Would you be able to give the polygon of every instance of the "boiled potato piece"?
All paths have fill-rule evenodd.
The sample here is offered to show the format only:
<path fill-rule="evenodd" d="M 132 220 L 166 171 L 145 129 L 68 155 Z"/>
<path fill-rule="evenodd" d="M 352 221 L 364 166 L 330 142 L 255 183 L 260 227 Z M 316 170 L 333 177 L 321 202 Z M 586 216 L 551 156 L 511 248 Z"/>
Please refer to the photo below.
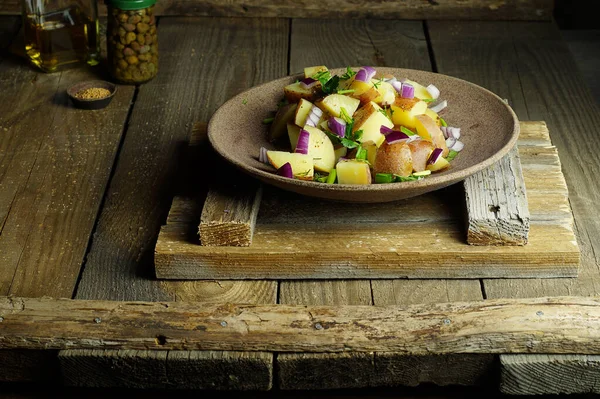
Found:
<path fill-rule="evenodd" d="M 444 157 L 440 156 L 437 161 L 433 164 L 429 165 L 427 165 L 426 169 L 431 171 L 434 172 L 442 170 L 449 167 L 451 165 L 450 164 Z"/>
<path fill-rule="evenodd" d="M 314 170 L 330 173 L 328 172 L 334 168 L 336 159 L 335 152 L 332 142 L 324 132 L 317 128 L 306 126 L 304 128 L 310 135 L 308 149 L 308 153 L 313 159 Z"/>
<path fill-rule="evenodd" d="M 393 86 L 389 83 L 381 80 L 373 79 L 373 82 L 376 82 L 377 90 L 379 94 L 373 101 L 379 105 L 381 105 L 384 103 L 387 105 L 394 103 L 396 96 L 396 91 Z"/>
<path fill-rule="evenodd" d="M 284 87 L 284 96 L 286 100 L 290 103 L 298 103 L 301 99 L 305 99 L 310 101 L 314 101 L 316 99 L 319 89 L 317 86 L 308 89 L 301 86 L 301 82 L 297 82 L 291 84 Z"/>
<path fill-rule="evenodd" d="M 413 129 L 416 127 L 416 120 L 414 116 L 424 114 L 427 110 L 427 103 L 418 99 L 406 99 L 399 96 L 391 106 L 392 112 L 392 120 L 394 125 L 398 125 Z"/>
<path fill-rule="evenodd" d="M 313 106 L 311 102 L 305 99 L 300 99 L 300 102 L 298 103 L 294 119 L 295 124 L 300 127 L 304 127 Z"/>
<path fill-rule="evenodd" d="M 427 91 L 426 87 L 416 82 L 407 79 L 404 83 L 408 83 L 414 87 L 414 96 L 419 99 L 423 100 L 427 100 L 432 99 L 432 98 L 431 94 Z"/>
<path fill-rule="evenodd" d="M 307 78 L 311 78 L 316 74 L 320 72 L 328 71 L 328 68 L 325 66 L 314 66 L 312 67 L 308 67 L 304 68 L 304 77 Z"/>
<path fill-rule="evenodd" d="M 334 148 L 335 156 L 335 161 L 336 165 L 338 163 L 340 158 L 343 157 L 345 157 L 347 154 L 347 148 L 341 145 L 338 146 Z"/>
<path fill-rule="evenodd" d="M 360 142 L 372 141 L 379 147 L 385 139 L 385 137 L 380 131 L 382 125 L 392 129 L 395 125 L 388 119 L 379 105 L 371 101 L 362 107 L 358 109 L 354 115 L 354 121 L 353 131 L 362 130 L 363 132 Z"/>
<path fill-rule="evenodd" d="M 363 185 L 367 184 L 371 184 L 371 174 L 370 169 L 367 163 L 354 160 L 343 160 L 338 162 L 336 167 L 337 173 L 337 180 L 339 184 L 359 184 Z"/>
<path fill-rule="evenodd" d="M 309 154 L 292 153 L 280 151 L 267 151 L 267 157 L 272 166 L 278 169 L 287 162 L 291 164 L 293 176 L 301 180 L 313 180 L 314 172 L 313 163 L 313 159 Z"/>
<path fill-rule="evenodd" d="M 271 142 L 278 139 L 285 135 L 286 129 L 287 124 L 292 121 L 296 112 L 297 104 L 287 104 L 287 105 L 280 107 L 276 114 L 275 118 L 272 123 L 269 130 L 268 134 L 268 138 Z"/>
<path fill-rule="evenodd" d="M 442 126 L 441 119 L 437 113 L 429 108 L 428 107 L 424 115 L 427 115 L 433 119 L 438 126 Z"/>
<path fill-rule="evenodd" d="M 412 155 L 409 146 L 405 143 L 396 143 L 391 145 L 384 141 L 378 149 L 373 169 L 374 173 L 390 173 L 405 177 L 412 174 L 413 168 Z"/>
<path fill-rule="evenodd" d="M 373 100 L 379 96 L 379 92 L 375 88 L 372 83 L 367 83 L 357 80 L 353 80 L 353 82 L 349 85 L 349 89 L 355 91 L 349 95 L 353 97 L 359 99 L 361 104 L 365 104 Z"/>
<path fill-rule="evenodd" d="M 301 128 L 294 124 L 288 122 L 287 126 L 287 130 L 292 152 L 295 152 L 296 147 L 298 140 Z"/>
<path fill-rule="evenodd" d="M 446 144 L 445 139 L 442 132 L 432 118 L 427 115 L 415 115 L 417 133 L 422 139 L 432 141 L 436 148 L 440 148 L 443 150 L 442 155 L 444 157 L 448 156 L 449 150 Z"/>
<path fill-rule="evenodd" d="M 317 104 L 322 110 L 335 117 L 339 117 L 341 112 L 341 108 L 344 108 L 349 115 L 351 116 L 355 113 L 358 108 L 360 104 L 359 100 L 345 95 L 335 94 L 330 94 Z"/>
<path fill-rule="evenodd" d="M 413 172 L 420 172 L 426 170 L 426 164 L 429 157 L 435 147 L 432 142 L 424 140 L 416 140 L 408 143 L 411 152 L 413 167 Z"/>

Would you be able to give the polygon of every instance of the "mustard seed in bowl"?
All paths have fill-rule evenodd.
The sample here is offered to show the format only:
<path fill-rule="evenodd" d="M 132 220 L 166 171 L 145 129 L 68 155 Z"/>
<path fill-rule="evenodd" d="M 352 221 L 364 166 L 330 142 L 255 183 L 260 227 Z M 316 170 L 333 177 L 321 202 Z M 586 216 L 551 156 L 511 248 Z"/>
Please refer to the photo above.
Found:
<path fill-rule="evenodd" d="M 102 99 L 107 97 L 111 95 L 111 93 L 107 88 L 91 87 L 93 88 L 88 88 L 80 91 L 75 94 L 76 98 L 84 100 L 93 100 Z"/>

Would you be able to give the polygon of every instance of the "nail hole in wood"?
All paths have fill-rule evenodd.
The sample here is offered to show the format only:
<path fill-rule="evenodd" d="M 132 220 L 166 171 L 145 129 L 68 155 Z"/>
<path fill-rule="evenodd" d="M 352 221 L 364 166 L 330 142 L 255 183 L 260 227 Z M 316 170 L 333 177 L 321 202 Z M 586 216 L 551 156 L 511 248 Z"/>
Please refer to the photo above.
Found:
<path fill-rule="evenodd" d="M 166 337 L 162 335 L 158 335 L 156 338 L 156 343 L 159 345 L 165 345 L 167 343 L 167 339 Z"/>

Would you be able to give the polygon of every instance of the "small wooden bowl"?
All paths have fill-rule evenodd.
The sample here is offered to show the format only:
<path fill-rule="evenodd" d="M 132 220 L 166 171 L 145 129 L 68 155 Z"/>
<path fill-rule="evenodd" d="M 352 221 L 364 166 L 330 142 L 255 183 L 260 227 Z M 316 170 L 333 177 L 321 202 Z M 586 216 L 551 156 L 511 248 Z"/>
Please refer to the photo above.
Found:
<path fill-rule="evenodd" d="M 106 81 L 98 80 L 91 80 L 78 83 L 70 87 L 67 91 L 67 93 L 74 105 L 78 108 L 92 110 L 102 109 L 107 106 L 112 100 L 117 90 L 117 86 L 114 84 Z M 74 96 L 78 93 L 89 88 L 103 88 L 110 91 L 110 95 L 100 99 L 81 99 Z"/>

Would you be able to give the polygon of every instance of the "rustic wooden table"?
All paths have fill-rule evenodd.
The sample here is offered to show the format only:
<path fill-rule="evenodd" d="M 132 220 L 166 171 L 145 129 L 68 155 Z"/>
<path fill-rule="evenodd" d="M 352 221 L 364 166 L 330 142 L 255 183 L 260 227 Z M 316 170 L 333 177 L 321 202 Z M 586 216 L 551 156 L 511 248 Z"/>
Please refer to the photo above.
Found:
<path fill-rule="evenodd" d="M 509 1 L 506 6 L 455 10 L 430 6 L 387 11 L 377 8 L 339 11 L 358 18 L 312 19 L 319 10 L 250 6 L 223 8 L 208 0 L 190 14 L 219 16 L 175 17 L 167 14 L 181 14 L 176 2 L 166 2 L 159 22 L 160 74 L 142 87 L 122 86 L 108 109 L 91 112 L 75 110 L 64 92 L 75 81 L 104 75 L 102 67 L 42 75 L 10 51 L 19 41 L 20 18 L 13 16 L 0 16 L 0 296 L 0 366 L 0 381 L 40 381 L 79 386 L 135 388 L 297 389 L 354 388 L 428 383 L 469 385 L 486 384 L 497 389 L 501 370 L 503 392 L 516 394 L 600 392 L 600 348 L 592 341 L 598 337 L 598 303 L 589 297 L 600 295 L 600 220 L 595 212 L 600 201 L 599 110 L 550 16 L 549 1 Z M 239 281 L 160 281 L 154 278 L 153 259 L 154 244 L 175 192 L 204 186 L 214 171 L 209 167 L 182 174 L 193 166 L 184 151 L 192 134 L 201 137 L 213 112 L 225 101 L 246 88 L 320 64 L 336 67 L 351 65 L 391 66 L 435 71 L 472 81 L 507 99 L 521 120 L 546 121 L 568 185 L 581 257 L 579 278 L 567 279 Z M 327 353 L 274 353 L 266 342 L 254 352 L 243 351 L 244 338 L 219 350 L 192 350 L 184 346 L 163 350 L 167 337 L 156 336 L 156 348 L 146 342 L 118 344 L 102 337 L 93 344 L 85 343 L 85 331 L 103 323 L 99 319 L 81 328 L 73 346 L 53 341 L 40 330 L 61 324 L 70 332 L 69 315 L 87 317 L 82 308 L 92 306 L 94 311 L 117 312 L 120 303 L 138 313 L 137 328 L 142 317 L 153 318 L 128 301 L 167 302 L 179 313 L 188 302 L 207 302 L 217 309 L 225 303 L 271 305 L 423 305 L 461 301 L 499 300 L 497 306 L 519 307 L 518 299 L 573 296 L 558 303 L 572 303 L 580 336 L 588 335 L 589 341 L 554 335 L 542 354 L 528 354 L 518 345 L 491 343 L 489 352 L 481 348 L 463 353 L 434 352 L 412 356 L 376 349 L 363 352 Z M 42 317 L 21 322 L 17 339 L 7 335 L 12 313 L 32 307 Z M 533 346 L 543 341 L 544 329 L 535 334 L 528 330 L 518 338 Z M 0 12 L 14 12 L 13 2 L 3 2 Z M 35 300 L 39 297 L 70 298 L 66 301 Z M 198 334 L 196 348 L 207 349 Z M 330 8 L 327 17 L 338 16 Z M 286 18 L 294 11 L 299 18 Z"/>

